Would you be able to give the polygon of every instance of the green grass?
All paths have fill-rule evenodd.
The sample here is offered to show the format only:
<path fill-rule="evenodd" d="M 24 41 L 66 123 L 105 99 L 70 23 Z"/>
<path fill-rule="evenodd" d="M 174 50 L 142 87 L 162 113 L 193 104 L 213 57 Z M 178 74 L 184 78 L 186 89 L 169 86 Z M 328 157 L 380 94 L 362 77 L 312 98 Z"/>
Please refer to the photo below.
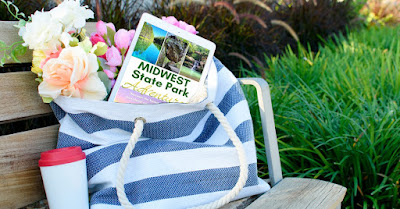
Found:
<path fill-rule="evenodd" d="M 343 206 L 351 208 L 400 208 L 400 108 L 400 27 L 392 28 L 381 27 L 350 32 L 347 39 L 340 37 L 336 38 L 336 44 L 330 40 L 317 54 L 304 50 L 295 55 L 290 49 L 282 57 L 267 58 L 266 79 L 270 85 L 277 133 L 284 176 L 293 176 L 322 179 L 343 185 L 348 189 Z M 258 145 L 259 169 L 261 176 L 268 174 L 259 119 L 255 119 L 256 141 Z M 254 97 L 249 90 L 251 112 L 256 115 L 257 109 Z M 251 76 L 256 76 L 242 69 Z"/>

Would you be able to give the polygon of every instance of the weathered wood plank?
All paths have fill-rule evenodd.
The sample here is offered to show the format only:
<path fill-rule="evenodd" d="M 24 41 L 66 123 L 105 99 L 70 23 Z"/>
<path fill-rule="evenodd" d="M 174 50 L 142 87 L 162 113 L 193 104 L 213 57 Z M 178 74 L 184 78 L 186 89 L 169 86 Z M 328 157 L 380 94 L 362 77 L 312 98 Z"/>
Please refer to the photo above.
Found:
<path fill-rule="evenodd" d="M 59 125 L 55 125 L 46 127 L 4 136 L 0 136 L 0 174 L 5 174 L 12 173 L 18 171 L 30 170 L 38 167 L 38 160 L 40 157 L 40 153 L 47 150 L 55 148 L 59 129 Z"/>
<path fill-rule="evenodd" d="M 0 93 L 2 108 L 0 108 L 0 123 L 10 122 L 10 121 L 34 117 L 51 113 L 52 111 L 48 104 L 44 104 L 41 98 L 38 94 L 37 89 L 38 83 L 34 80 L 36 75 L 31 72 L 15 72 L 13 73 L 4 73 L 0 74 L 0 82 L 2 86 Z"/>
<path fill-rule="evenodd" d="M 42 199 L 45 198 L 44 190 L 39 168 L 23 171 L 7 174 L 0 174 L 0 208 L 5 209 L 13 209 L 20 208 L 27 205 Z"/>
<path fill-rule="evenodd" d="M 0 21 L 0 40 L 4 41 L 8 46 L 16 42 L 21 41 L 22 41 L 22 38 L 18 35 L 19 29 L 13 26 L 18 24 L 18 22 L 16 21 Z M 23 63 L 31 63 L 32 61 L 32 50 L 28 50 L 26 54 L 23 56 L 17 58 Z M 95 24 L 97 23 L 91 22 L 86 24 L 85 28 L 87 31 L 87 35 L 90 35 L 91 33 L 96 31 Z M 8 60 L 7 59 L 6 64 L 11 63 L 16 63 L 12 60 Z M 0 52 L 0 58 L 4 57 L 3 56 L 3 52 Z"/>
<path fill-rule="evenodd" d="M 311 209 L 315 208 L 322 209 L 334 209 L 338 207 L 343 200 L 347 190 L 345 187 L 332 183 L 315 179 L 293 178 L 285 178 L 274 187 L 256 200 L 245 209 L 258 209 L 262 208 L 275 209 L 279 208 L 292 209 Z"/>
<path fill-rule="evenodd" d="M 59 125 L 55 125 L 47 127 L 3 136 L 0 137 L 0 208 L 19 208 L 44 198 L 44 194 L 42 182 L 38 165 L 38 161 L 40 157 L 41 152 L 55 148 L 58 134 Z"/>
<path fill-rule="evenodd" d="M 18 24 L 18 22 L 16 21 L 0 21 L 0 40 L 4 41 L 8 46 L 16 42 L 21 41 L 22 41 L 22 39 L 18 34 L 19 29 L 13 26 Z M 23 63 L 30 63 L 32 60 L 32 51 L 28 50 L 26 54 L 23 56 L 17 58 Z M 16 63 L 12 60 L 7 60 L 6 63 Z M 0 52 L 0 58 L 2 58 L 4 54 L 3 52 Z"/>
<path fill-rule="evenodd" d="M 242 209 L 244 208 L 253 202 L 258 197 L 257 195 L 249 197 L 240 199 L 229 203 L 219 208 L 220 209 Z"/>

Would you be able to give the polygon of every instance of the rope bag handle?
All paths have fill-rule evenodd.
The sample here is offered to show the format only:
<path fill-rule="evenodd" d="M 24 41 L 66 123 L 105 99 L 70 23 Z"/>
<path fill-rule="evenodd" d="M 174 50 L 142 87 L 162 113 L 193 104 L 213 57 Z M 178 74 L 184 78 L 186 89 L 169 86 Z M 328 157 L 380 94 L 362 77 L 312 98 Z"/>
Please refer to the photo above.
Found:
<path fill-rule="evenodd" d="M 219 109 L 214 103 L 210 103 L 206 105 L 206 106 L 214 115 L 223 127 L 230 139 L 233 143 L 238 154 L 240 169 L 240 174 L 237 182 L 233 188 L 226 195 L 215 201 L 207 204 L 191 208 L 194 209 L 211 209 L 218 208 L 228 203 L 235 198 L 235 197 L 240 191 L 244 186 L 247 180 L 248 176 L 248 166 L 244 149 L 243 145 L 236 134 L 223 114 Z M 117 176 L 116 189 L 118 198 L 122 206 L 126 209 L 134 209 L 133 205 L 129 201 L 126 195 L 124 185 L 124 178 L 127 165 L 128 161 L 138 139 L 141 135 L 143 130 L 144 123 L 146 122 L 144 118 L 135 118 L 135 127 L 128 143 L 122 155 L 118 172 Z"/>

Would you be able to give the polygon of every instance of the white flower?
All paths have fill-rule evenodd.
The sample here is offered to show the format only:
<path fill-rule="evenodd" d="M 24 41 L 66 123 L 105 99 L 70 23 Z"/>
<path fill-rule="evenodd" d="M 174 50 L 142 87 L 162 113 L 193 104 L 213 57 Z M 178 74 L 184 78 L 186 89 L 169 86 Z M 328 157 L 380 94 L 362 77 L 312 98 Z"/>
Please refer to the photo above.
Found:
<path fill-rule="evenodd" d="M 79 29 L 85 26 L 86 22 L 86 19 L 93 18 L 94 18 L 94 12 L 87 8 L 87 6 L 80 6 L 80 1 L 78 0 L 66 0 L 63 2 L 55 8 L 50 11 L 52 17 L 56 19 L 62 23 L 65 27 L 64 32 L 68 32 L 74 29 Z"/>
<path fill-rule="evenodd" d="M 46 51 L 55 52 L 60 45 L 61 47 L 61 41 L 60 43 L 59 38 L 62 32 L 63 26 L 59 21 L 53 18 L 49 12 L 44 12 L 36 11 L 31 17 L 33 22 L 28 22 L 25 27 L 22 27 L 19 32 L 19 34 L 23 39 L 26 43 L 23 45 L 28 45 L 30 49 Z"/>

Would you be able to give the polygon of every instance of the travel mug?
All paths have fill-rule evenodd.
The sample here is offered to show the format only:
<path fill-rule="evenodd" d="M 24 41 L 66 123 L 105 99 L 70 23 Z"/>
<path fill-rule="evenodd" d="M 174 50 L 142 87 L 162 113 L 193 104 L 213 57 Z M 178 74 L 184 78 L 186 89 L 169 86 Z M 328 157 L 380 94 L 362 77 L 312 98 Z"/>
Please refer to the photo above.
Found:
<path fill-rule="evenodd" d="M 41 153 L 41 157 L 39 161 L 39 165 L 43 181 L 46 194 L 50 209 L 89 209 L 88 191 L 88 187 L 86 165 L 86 156 L 81 147 L 75 146 L 77 147 L 69 147 L 51 150 Z"/>

